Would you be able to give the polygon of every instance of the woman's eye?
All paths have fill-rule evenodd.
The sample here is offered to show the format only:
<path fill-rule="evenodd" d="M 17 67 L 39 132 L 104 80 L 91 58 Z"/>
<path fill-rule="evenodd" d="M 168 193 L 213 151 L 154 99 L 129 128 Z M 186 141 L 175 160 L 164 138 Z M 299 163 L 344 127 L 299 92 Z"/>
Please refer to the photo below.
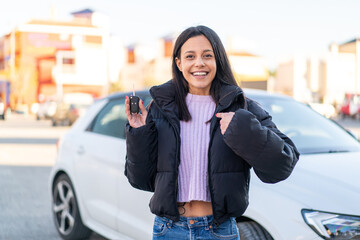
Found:
<path fill-rule="evenodd" d="M 190 59 L 194 57 L 193 55 L 189 55 L 185 56 L 186 59 Z"/>
<path fill-rule="evenodd" d="M 207 58 L 211 58 L 212 56 L 212 54 L 207 54 L 203 57 Z"/>

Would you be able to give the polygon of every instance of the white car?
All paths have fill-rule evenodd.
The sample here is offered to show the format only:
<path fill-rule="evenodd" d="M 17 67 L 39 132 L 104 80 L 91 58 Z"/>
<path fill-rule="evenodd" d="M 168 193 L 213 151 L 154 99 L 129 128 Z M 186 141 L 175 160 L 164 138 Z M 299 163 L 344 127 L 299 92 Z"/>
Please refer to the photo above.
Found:
<path fill-rule="evenodd" d="M 293 140 L 301 154 L 300 159 L 291 176 L 285 181 L 275 184 L 264 184 L 252 173 L 250 188 L 250 204 L 243 216 L 237 219 L 241 240 L 265 239 L 264 240 L 360 239 L 360 143 L 349 133 L 334 122 L 325 118 L 306 105 L 295 101 L 287 97 L 254 90 L 245 90 L 247 96 L 259 102 L 272 116 L 279 129 Z M 125 94 L 116 94 L 95 102 L 59 142 L 57 160 L 52 170 L 49 183 L 52 199 L 52 209 L 57 230 L 64 239 L 79 239 L 89 236 L 92 230 L 109 239 L 151 239 L 154 216 L 150 212 L 148 204 L 152 194 L 132 188 L 124 175 L 126 148 L 124 127 L 127 120 L 124 111 Z M 137 94 L 143 99 L 145 104 L 151 100 L 147 91 Z"/>

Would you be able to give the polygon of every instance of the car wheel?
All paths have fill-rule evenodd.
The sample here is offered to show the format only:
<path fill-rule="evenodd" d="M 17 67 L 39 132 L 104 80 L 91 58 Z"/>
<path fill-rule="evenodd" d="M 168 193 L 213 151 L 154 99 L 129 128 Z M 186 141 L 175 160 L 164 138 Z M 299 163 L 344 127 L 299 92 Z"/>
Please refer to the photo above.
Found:
<path fill-rule="evenodd" d="M 52 210 L 56 227 L 59 233 L 63 239 L 70 240 L 85 239 L 89 237 L 92 232 L 82 223 L 74 189 L 68 176 L 62 173 L 55 181 L 53 192 L 53 197 Z"/>
<path fill-rule="evenodd" d="M 240 238 L 242 240 L 273 240 L 273 239 L 269 233 L 261 226 L 255 222 L 253 221 L 247 221 L 243 222 L 238 222 L 237 225 L 239 230 Z"/>

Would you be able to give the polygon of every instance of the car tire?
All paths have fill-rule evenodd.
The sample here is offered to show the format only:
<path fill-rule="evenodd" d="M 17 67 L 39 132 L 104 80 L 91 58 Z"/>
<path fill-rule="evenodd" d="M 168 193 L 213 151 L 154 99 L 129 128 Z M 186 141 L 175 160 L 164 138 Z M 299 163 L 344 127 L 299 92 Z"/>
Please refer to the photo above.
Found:
<path fill-rule="evenodd" d="M 92 233 L 82 222 L 78 206 L 77 200 L 72 183 L 67 175 L 63 174 L 56 178 L 53 186 L 52 197 L 52 208 L 53 216 L 56 228 L 59 233 L 63 239 L 70 240 L 74 240 L 87 239 Z"/>
<path fill-rule="evenodd" d="M 269 233 L 261 226 L 257 223 L 253 221 L 247 221 L 243 222 L 238 222 L 237 225 L 239 230 L 240 238 L 242 240 L 273 240 L 273 239 Z"/>

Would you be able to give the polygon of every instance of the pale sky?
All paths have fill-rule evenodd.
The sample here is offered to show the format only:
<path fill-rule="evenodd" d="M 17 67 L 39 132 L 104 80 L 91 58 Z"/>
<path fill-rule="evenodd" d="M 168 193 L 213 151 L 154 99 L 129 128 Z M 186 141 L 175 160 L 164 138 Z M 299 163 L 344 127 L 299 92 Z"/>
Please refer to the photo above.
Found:
<path fill-rule="evenodd" d="M 14 26 L 32 19 L 47 19 L 50 15 L 50 6 L 55 6 L 58 20 L 67 20 L 71 18 L 70 12 L 81 10 L 87 8 L 100 12 L 108 16 L 111 22 L 111 33 L 120 37 L 125 45 L 140 43 L 153 42 L 158 38 L 173 33 L 180 32 L 190 26 L 202 24 L 210 27 L 217 32 L 226 47 L 228 36 L 235 36 L 241 48 L 255 54 L 268 58 L 272 65 L 281 59 L 299 54 L 307 56 L 326 53 L 330 42 L 342 43 L 360 36 L 360 0 L 213 0 L 125 0 L 7 0 L 1 0 L 3 3 L 0 9 L 0 36 L 10 31 Z"/>

